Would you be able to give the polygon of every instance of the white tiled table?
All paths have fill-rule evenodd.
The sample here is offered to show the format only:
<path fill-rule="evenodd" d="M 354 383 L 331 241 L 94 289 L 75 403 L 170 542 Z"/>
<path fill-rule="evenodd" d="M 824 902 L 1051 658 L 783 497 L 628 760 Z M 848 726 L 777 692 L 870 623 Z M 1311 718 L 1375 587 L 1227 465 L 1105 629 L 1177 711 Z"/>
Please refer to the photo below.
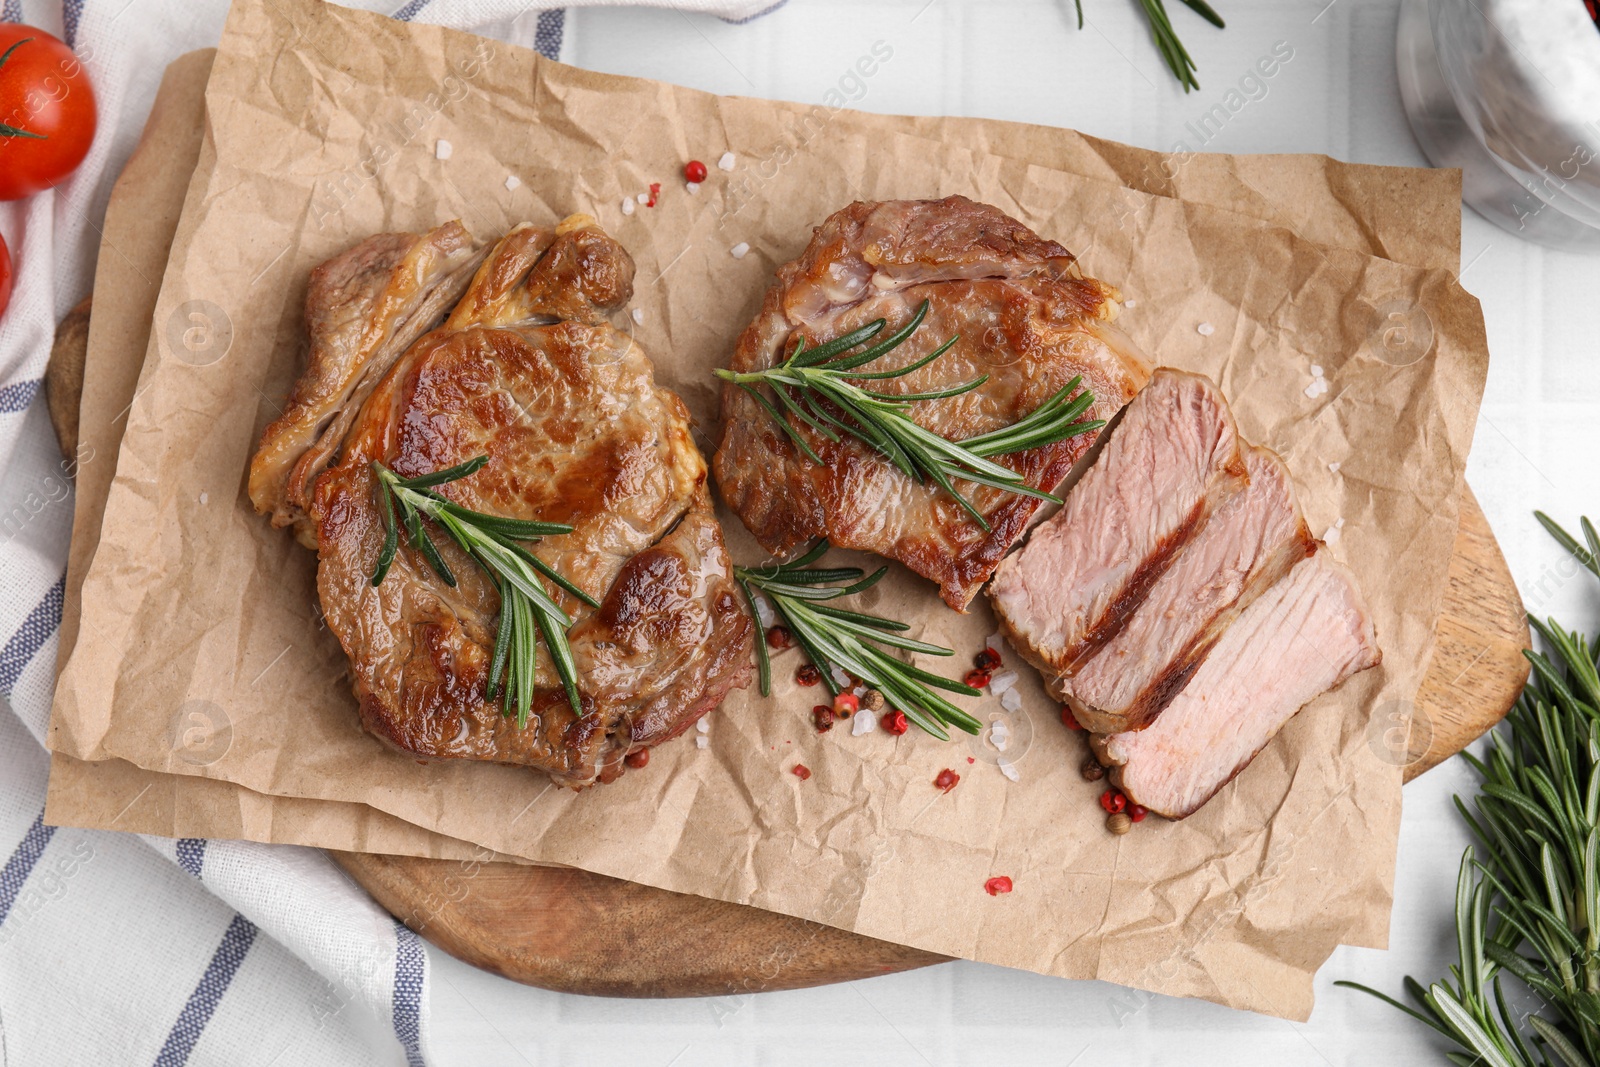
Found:
<path fill-rule="evenodd" d="M 717 1000 L 639 1001 L 574 997 L 516 986 L 433 951 L 435 1050 L 442 1065 L 893 1064 L 1210 1064 L 1441 1064 L 1440 1043 L 1395 1011 L 1330 983 L 1344 977 L 1396 992 L 1405 973 L 1430 982 L 1452 959 L 1451 905 L 1457 864 L 1467 839 L 1449 797 L 1472 789 L 1471 774 L 1452 762 L 1406 788 L 1390 951 L 1340 949 L 1318 975 L 1316 1012 L 1302 1025 L 1159 996 L 1134 1013 L 1116 986 L 1053 979 L 965 962 L 833 987 Z M 568 59 L 587 68 L 663 79 L 717 92 L 817 101 L 874 41 L 887 40 L 895 51 L 854 106 L 878 112 L 970 114 L 1059 125 L 1154 148 L 1170 148 L 1199 117 L 1280 41 L 1294 57 L 1209 145 L 1208 151 L 1322 151 L 1350 161 L 1422 165 L 1400 107 L 1393 60 L 1396 3 L 1385 0 L 1216 0 L 1231 26 L 1219 34 L 1168 0 L 1186 43 L 1200 64 L 1201 91 L 1184 96 L 1160 64 L 1133 0 L 1083 0 L 1089 28 L 1075 30 L 1071 0 L 793 0 L 783 9 L 743 27 L 669 11 L 623 9 L 570 12 Z M 1526 246 L 1469 213 L 1463 220 L 1463 284 L 1483 301 L 1492 354 L 1488 388 L 1468 473 L 1525 594 L 1539 611 L 1593 631 L 1600 591 L 1587 579 L 1539 582 L 1560 558 L 1530 514 L 1538 506 L 1570 525 L 1585 507 L 1600 517 L 1600 364 L 1600 262 Z M 512 33 L 531 40 L 531 18 Z"/>

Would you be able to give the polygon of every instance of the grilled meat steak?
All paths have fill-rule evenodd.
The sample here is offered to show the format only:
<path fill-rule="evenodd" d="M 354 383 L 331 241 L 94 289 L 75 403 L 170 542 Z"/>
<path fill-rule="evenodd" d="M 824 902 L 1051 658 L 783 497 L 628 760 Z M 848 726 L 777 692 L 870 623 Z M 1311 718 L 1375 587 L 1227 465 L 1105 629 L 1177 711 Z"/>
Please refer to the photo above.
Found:
<path fill-rule="evenodd" d="M 1232 413 L 1218 389 L 1203 376 L 1161 368 L 1128 407 L 1099 457 L 1073 488 L 1061 510 L 1035 530 L 1024 548 L 999 566 L 989 593 L 1002 629 L 1021 653 L 1050 679 L 1068 675 L 1117 633 L 1190 535 L 1213 510 L 1246 485 L 1247 476 Z"/>
<path fill-rule="evenodd" d="M 955 196 L 941 201 L 857 202 L 827 218 L 799 259 L 780 268 L 756 318 L 739 338 L 730 366 L 737 373 L 770 368 L 783 360 L 800 337 L 819 345 L 881 318 L 890 333 L 910 320 L 924 299 L 931 305 L 921 329 L 870 369 L 906 367 L 958 334 L 956 345 L 937 361 L 908 375 L 872 383 L 881 393 L 904 394 L 938 390 L 987 374 L 986 384 L 959 397 L 915 402 L 908 410 L 917 423 L 956 442 L 1014 424 L 1079 375 L 1096 400 L 1086 418 L 1109 419 L 1145 384 L 1149 368 L 1113 324 L 1115 290 L 1081 274 L 1072 255 L 993 207 Z M 723 435 L 713 465 L 724 498 L 767 551 L 783 557 L 824 536 L 837 546 L 879 553 L 938 583 L 946 603 L 962 611 L 1008 550 L 1021 538 L 1040 501 L 962 480 L 955 483 L 988 521 L 988 533 L 937 486 L 915 481 L 859 440 L 829 441 L 791 416 L 791 422 L 824 461 L 819 466 L 796 447 L 753 399 L 732 384 L 723 385 Z M 1093 442 L 1088 434 L 997 458 L 1036 488 L 1052 490 Z"/>
<path fill-rule="evenodd" d="M 424 235 L 377 235 L 317 270 L 307 297 L 312 359 L 283 418 L 269 427 L 251 470 L 251 492 L 259 509 L 307 531 L 319 553 L 318 588 L 327 624 L 349 655 L 363 725 L 408 753 L 529 765 L 574 788 L 621 775 L 625 754 L 675 736 L 749 680 L 753 625 L 743 610 L 706 485 L 706 466 L 692 440 L 687 412 L 678 397 L 656 385 L 645 353 L 605 318 L 631 297 L 633 265 L 625 250 L 586 216 L 573 216 L 554 231 L 523 225 L 482 254 L 456 222 Z M 573 533 L 544 539 L 531 550 L 602 604 L 596 610 L 552 588 L 553 596 L 576 621 L 569 632 L 584 714 L 573 714 L 547 655 L 539 656 L 536 699 L 526 728 L 518 728 L 484 692 L 501 604 L 489 578 L 446 537 L 434 538 L 459 584 L 448 587 L 405 541 L 381 586 L 369 584 L 385 530 L 373 460 L 411 478 L 487 454 L 486 467 L 437 491 L 465 507 L 506 517 L 571 524 Z M 482 262 L 467 285 L 455 288 L 455 268 L 427 273 L 416 250 L 449 244 L 455 263 Z M 395 306 L 411 307 L 397 327 Z"/>
<path fill-rule="evenodd" d="M 1091 734 L 1096 754 L 1131 801 L 1175 819 L 1190 815 L 1244 768 L 1301 706 L 1380 659 L 1369 614 L 1349 571 L 1329 557 L 1302 520 L 1289 471 L 1276 453 L 1242 442 L 1224 396 L 1205 376 L 1161 368 L 1127 408 L 1099 456 L 1070 492 L 1062 510 L 1035 530 L 1025 548 L 1002 563 L 988 591 L 1004 631 Z"/>
<path fill-rule="evenodd" d="M 410 345 L 435 326 L 465 291 L 486 254 L 459 222 L 450 222 L 424 235 L 398 233 L 377 235 L 312 270 L 306 302 L 306 322 L 311 346 L 306 368 L 295 384 L 281 415 L 266 428 L 249 471 L 249 492 L 256 509 L 270 515 L 274 526 L 293 526 L 298 539 L 309 548 L 317 548 L 308 513 L 312 483 L 334 458 L 361 406 L 381 376 Z"/>
<path fill-rule="evenodd" d="M 1243 769 L 1302 706 L 1351 675 L 1379 663 L 1380 657 L 1368 612 L 1349 571 L 1321 550 L 1295 565 L 1288 575 L 1261 595 L 1229 626 L 1183 690 L 1147 728 L 1095 738 L 1096 754 L 1112 767 L 1111 780 L 1135 803 L 1174 819 L 1192 814 Z"/>

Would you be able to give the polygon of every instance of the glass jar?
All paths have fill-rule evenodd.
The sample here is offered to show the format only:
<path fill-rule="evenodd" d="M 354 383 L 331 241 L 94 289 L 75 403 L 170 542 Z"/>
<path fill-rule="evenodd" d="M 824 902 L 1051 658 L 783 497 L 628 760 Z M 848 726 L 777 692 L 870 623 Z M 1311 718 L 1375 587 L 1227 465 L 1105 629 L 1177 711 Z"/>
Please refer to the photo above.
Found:
<path fill-rule="evenodd" d="M 1472 208 L 1514 234 L 1550 246 L 1579 251 L 1600 251 L 1600 34 L 1581 0 L 1404 0 L 1396 49 L 1402 95 L 1417 140 L 1433 164 L 1463 169 L 1463 198 Z"/>

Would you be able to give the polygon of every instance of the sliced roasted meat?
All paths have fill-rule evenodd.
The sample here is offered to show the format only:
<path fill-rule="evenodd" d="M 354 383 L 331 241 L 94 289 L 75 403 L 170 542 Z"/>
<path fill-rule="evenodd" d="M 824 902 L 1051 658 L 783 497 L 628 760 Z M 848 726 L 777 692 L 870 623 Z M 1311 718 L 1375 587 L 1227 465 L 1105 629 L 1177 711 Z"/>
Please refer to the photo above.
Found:
<path fill-rule="evenodd" d="M 1182 818 L 1196 811 L 1242 770 L 1302 706 L 1355 673 L 1377 664 L 1381 659 L 1369 614 L 1350 572 L 1322 550 L 1296 564 L 1288 575 L 1252 602 L 1226 630 L 1185 687 L 1152 724 L 1143 729 L 1094 739 L 1101 760 L 1112 766 L 1111 779 L 1134 803 L 1171 818 Z"/>
<path fill-rule="evenodd" d="M 925 299 L 931 307 L 920 329 L 872 369 L 904 368 L 958 335 L 955 347 L 935 362 L 903 377 L 872 383 L 884 394 L 928 393 L 988 374 L 985 385 L 959 397 L 913 403 L 910 412 L 918 425 L 956 442 L 1017 423 L 1078 375 L 1096 400 L 1086 418 L 1109 419 L 1145 384 L 1149 368 L 1114 325 L 1115 290 L 1081 274 L 1072 255 L 993 207 L 957 196 L 943 200 L 856 203 L 826 219 L 800 258 L 780 268 L 758 315 L 738 340 L 730 368 L 742 373 L 771 367 L 782 361 L 798 341 L 819 345 L 881 318 L 891 333 L 908 322 Z M 1021 538 L 1040 501 L 994 488 L 956 482 L 991 527 L 987 532 L 941 489 L 909 478 L 878 453 L 854 438 L 831 442 L 791 415 L 792 423 L 824 461 L 818 465 L 796 447 L 755 400 L 731 384 L 722 391 L 723 436 L 713 464 L 725 500 L 767 551 L 784 557 L 823 536 L 839 547 L 872 551 L 896 560 L 939 584 L 946 603 L 962 611 L 1008 550 Z M 997 458 L 1035 488 L 1052 490 L 1093 442 L 1084 435 Z"/>
<path fill-rule="evenodd" d="M 989 593 L 1001 627 L 1018 651 L 1052 680 L 1069 675 L 1118 633 L 1185 543 L 1213 511 L 1244 487 L 1248 478 L 1232 413 L 1217 387 L 1204 376 L 1162 368 L 1128 407 L 1100 455 L 1069 493 L 1062 509 L 1035 529 L 1024 548 L 998 566 Z"/>
<path fill-rule="evenodd" d="M 1305 703 L 1379 660 L 1372 622 L 1352 577 L 1309 533 L 1297 506 L 1291 475 L 1277 454 L 1242 442 L 1225 399 L 1209 378 L 1161 368 L 1125 411 L 1099 456 L 1070 492 L 1061 511 L 1036 530 L 1023 550 L 1002 563 L 989 590 L 1003 629 L 1089 731 L 1099 760 L 1114 767 L 1112 779 L 1134 803 L 1175 819 L 1193 813 L 1246 765 Z"/>
<path fill-rule="evenodd" d="M 537 767 L 572 787 L 621 775 L 625 754 L 678 734 L 748 679 L 753 625 L 745 614 L 709 498 L 706 465 L 692 441 L 687 411 L 677 396 L 655 384 L 651 362 L 628 335 L 605 322 L 631 295 L 633 264 L 626 252 L 587 216 L 574 216 L 555 230 L 520 226 L 495 245 L 445 323 L 406 348 L 377 379 L 352 414 L 333 408 L 349 429 L 334 446 L 336 460 L 315 479 L 309 514 L 319 553 L 318 590 L 327 624 L 349 656 L 362 722 L 375 734 L 410 752 L 433 758 L 479 759 Z M 531 550 L 600 603 L 598 610 L 551 589 L 574 622 L 569 635 L 584 713 L 571 709 L 547 654 L 539 653 L 536 693 L 528 725 L 521 728 L 484 694 L 501 604 L 493 582 L 446 538 L 435 538 L 458 582 L 449 587 L 405 541 L 380 586 L 369 583 L 385 532 L 373 461 L 407 478 L 438 471 L 483 454 L 490 461 L 471 476 L 439 486 L 439 492 L 466 508 L 512 518 L 571 524 L 573 532 L 541 541 Z"/>
<path fill-rule="evenodd" d="M 270 515 L 274 526 L 293 526 L 299 540 L 309 548 L 317 547 L 307 514 L 312 483 L 334 458 L 366 396 L 399 356 L 426 332 L 436 327 L 465 291 L 485 253 L 457 220 L 424 234 L 394 233 L 376 235 L 312 270 L 304 313 L 311 346 L 306 368 L 296 383 L 280 416 L 267 427 L 250 466 L 248 492 L 257 510 Z"/>
<path fill-rule="evenodd" d="M 1097 734 L 1144 728 L 1181 691 L 1236 616 L 1316 547 L 1300 515 L 1288 470 L 1278 456 L 1265 448 L 1253 447 L 1244 454 L 1250 484 L 1224 501 L 1182 548 L 1133 613 L 1127 624 L 1072 675 L 1058 680 L 1052 689 L 1071 706 L 1079 723 Z"/>

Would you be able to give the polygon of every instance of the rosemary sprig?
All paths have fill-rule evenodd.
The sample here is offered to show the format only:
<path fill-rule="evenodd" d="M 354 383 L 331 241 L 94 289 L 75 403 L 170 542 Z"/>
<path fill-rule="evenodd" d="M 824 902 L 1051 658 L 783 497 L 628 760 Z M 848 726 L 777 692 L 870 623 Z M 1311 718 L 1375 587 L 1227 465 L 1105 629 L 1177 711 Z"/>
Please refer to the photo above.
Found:
<path fill-rule="evenodd" d="M 566 632 L 573 620 L 553 601 L 540 581 L 541 576 L 593 608 L 600 604 L 518 543 L 571 532 L 572 526 L 505 518 L 467 509 L 436 493 L 433 487 L 472 475 L 489 461 L 485 454 L 451 468 L 404 480 L 377 461 L 371 466 L 379 482 L 386 534 L 370 584 L 379 586 L 394 562 L 399 542 L 399 524 L 404 524 L 409 541 L 446 585 L 456 586 L 456 579 L 421 522 L 423 516 L 433 521 L 485 571 L 501 595 L 501 611 L 486 689 L 488 700 L 501 690 L 504 713 L 517 715 L 518 727 L 526 727 L 533 699 L 538 637 L 543 637 L 574 714 L 584 715 L 577 687 L 577 674 Z"/>
<path fill-rule="evenodd" d="M 735 576 L 747 599 L 752 616 L 760 620 L 755 591 L 765 595 L 821 676 L 833 696 L 842 691 L 831 670 L 835 667 L 852 674 L 880 692 L 914 724 L 944 741 L 950 738 L 942 723 L 975 735 L 982 726 L 978 720 L 935 692 L 935 688 L 972 696 L 982 695 L 977 689 L 916 667 L 883 651 L 876 645 L 939 656 L 952 656 L 954 650 L 900 636 L 909 624 L 830 605 L 826 602 L 871 588 L 888 572 L 886 566 L 865 577 L 859 568 L 810 568 L 828 549 L 828 541 L 822 540 L 802 556 L 790 562 L 758 568 L 735 567 Z M 764 640 L 756 640 L 761 694 L 771 695 L 771 666 Z"/>
<path fill-rule="evenodd" d="M 1153 39 L 1167 66 L 1187 92 L 1201 88 L 1196 78 L 1197 66 L 1180 41 L 1167 13 L 1163 0 L 1140 0 L 1140 4 L 1150 23 Z M 1184 4 L 1218 28 L 1225 28 L 1224 19 L 1204 0 L 1181 0 Z M 1080 9 L 1080 29 L 1082 24 Z"/>
<path fill-rule="evenodd" d="M 1459 958 L 1450 975 L 1425 989 L 1409 976 L 1404 983 L 1416 1009 L 1358 983 L 1338 982 L 1377 997 L 1439 1031 L 1464 1051 L 1445 1054 L 1453 1063 L 1519 1067 L 1592 1067 L 1600 1062 L 1600 673 L 1596 673 L 1600 642 L 1530 616 L 1530 622 L 1548 652 L 1524 652 L 1533 667 L 1530 681 L 1482 758 L 1462 753 L 1482 779 L 1473 814 L 1458 796 L 1455 803 L 1477 841 L 1464 855 L 1457 884 L 1456 921 Z M 1600 538 L 1587 518 L 1580 523 L 1586 547 L 1541 512 L 1535 516 L 1565 549 L 1600 578 Z M 1507 973 L 1542 1000 L 1553 1015 L 1527 1014 L 1525 1029 L 1508 1006 L 1501 983 Z"/>
<path fill-rule="evenodd" d="M 899 378 L 934 362 L 958 341 L 958 334 L 927 355 L 902 367 L 879 371 L 859 370 L 896 349 L 920 327 L 931 305 L 925 300 L 907 324 L 876 344 L 851 352 L 872 340 L 887 326 L 881 318 L 828 343 L 808 348 L 802 335 L 792 353 L 778 366 L 752 373 L 718 369 L 715 375 L 745 390 L 812 461 L 823 462 L 806 438 L 759 389 L 768 386 L 787 413 L 829 441 L 838 442 L 842 433 L 868 444 L 910 478 L 938 483 L 988 533 L 991 527 L 973 504 L 953 487 L 956 478 L 1059 504 L 1060 498 L 1027 485 L 1021 475 L 987 458 L 1053 443 L 1104 426 L 1103 420 L 1078 421 L 1094 401 L 1087 391 L 1076 393 L 1082 378 L 1076 377 L 1027 417 L 1009 427 L 956 443 L 917 424 L 906 411 L 910 403 L 956 397 L 984 385 L 988 374 L 945 389 L 917 393 L 883 394 L 857 383 Z"/>
<path fill-rule="evenodd" d="M 1154 42 L 1170 70 L 1187 92 L 1201 87 L 1195 77 L 1197 66 L 1184 48 L 1167 14 L 1163 0 L 1138 0 L 1150 24 Z M 1181 0 L 1185 5 L 1219 29 L 1225 27 L 1224 19 L 1204 0 Z M 1074 0 L 1079 31 L 1084 28 L 1085 22 L 1081 0 Z"/>

